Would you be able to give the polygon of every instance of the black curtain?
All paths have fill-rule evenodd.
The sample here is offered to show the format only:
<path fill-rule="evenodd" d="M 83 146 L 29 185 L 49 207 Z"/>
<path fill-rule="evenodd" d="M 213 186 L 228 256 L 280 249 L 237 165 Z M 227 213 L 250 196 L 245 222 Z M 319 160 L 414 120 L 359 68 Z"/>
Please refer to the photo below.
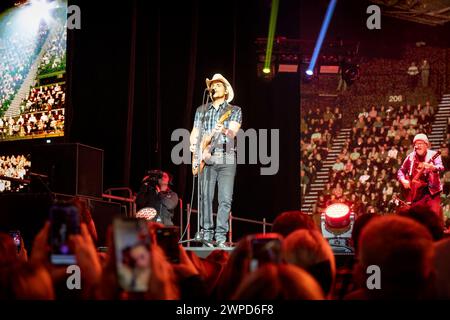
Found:
<path fill-rule="evenodd" d="M 260 165 L 239 165 L 236 179 L 233 212 L 242 217 L 272 220 L 281 210 L 299 208 L 299 75 L 279 74 L 270 82 L 257 78 L 255 38 L 267 37 L 271 1 L 236 1 L 205 4 L 198 0 L 178 2 L 176 6 L 162 3 L 137 0 L 110 6 L 100 6 L 98 2 L 78 0 L 71 2 L 80 6 L 82 14 L 81 30 L 70 30 L 68 37 L 68 80 L 71 91 L 68 113 L 70 129 L 67 139 L 105 149 L 105 188 L 128 185 L 136 191 L 146 169 L 160 168 L 174 174 L 174 188 L 186 202 L 190 198 L 192 179 L 190 165 L 176 166 L 171 162 L 171 151 L 175 143 L 170 141 L 173 130 L 180 128 L 191 130 L 195 109 L 201 102 L 206 78 L 221 72 L 232 84 L 236 94 L 233 102 L 243 108 L 243 129 L 280 129 L 280 169 L 276 176 L 259 176 Z M 281 1 L 276 34 L 291 38 L 298 37 L 299 1 Z M 130 168 L 124 168 L 127 148 L 127 116 L 130 105 L 130 95 L 132 95 L 133 116 L 131 138 Z M 235 230 L 246 229 L 247 225 L 237 224 Z M 130 88 L 130 76 L 134 73 L 134 85 Z M 131 50 L 134 36 L 135 50 Z M 127 184 L 127 169 L 130 179 Z"/>

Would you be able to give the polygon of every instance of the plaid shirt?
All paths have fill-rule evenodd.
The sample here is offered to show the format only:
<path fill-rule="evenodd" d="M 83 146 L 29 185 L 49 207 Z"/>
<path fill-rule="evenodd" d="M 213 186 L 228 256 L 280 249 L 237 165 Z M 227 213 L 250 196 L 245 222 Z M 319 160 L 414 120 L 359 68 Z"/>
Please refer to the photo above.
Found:
<path fill-rule="evenodd" d="M 240 107 L 232 105 L 225 102 L 220 105 L 218 109 L 216 110 L 211 103 L 207 106 L 205 111 L 204 118 L 202 133 L 203 135 L 210 134 L 215 127 L 218 122 L 219 118 L 230 108 L 232 109 L 232 112 L 228 119 L 224 121 L 224 128 L 229 130 L 229 123 L 232 121 L 242 124 L 242 112 Z M 225 152 L 226 144 L 235 142 L 232 139 L 224 134 L 221 134 L 217 142 L 217 146 L 214 151 Z M 202 123 L 203 105 L 197 108 L 194 121 L 194 127 L 200 129 L 201 123 Z M 235 151 L 235 147 L 230 150 Z"/>

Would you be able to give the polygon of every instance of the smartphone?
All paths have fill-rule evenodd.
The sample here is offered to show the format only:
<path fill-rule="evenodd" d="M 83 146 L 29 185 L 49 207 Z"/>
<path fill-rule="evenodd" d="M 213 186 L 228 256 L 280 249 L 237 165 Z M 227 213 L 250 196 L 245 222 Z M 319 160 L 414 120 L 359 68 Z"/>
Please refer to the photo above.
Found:
<path fill-rule="evenodd" d="M 251 239 L 251 250 L 250 271 L 252 272 L 258 269 L 262 265 L 269 262 L 276 263 L 281 263 L 281 251 L 282 239 L 280 235 L 273 233 L 266 234 L 262 234 L 256 235 Z"/>
<path fill-rule="evenodd" d="M 148 284 L 151 272 L 150 261 L 150 239 L 146 221 L 142 219 L 130 218 L 124 218 L 120 217 L 113 220 L 114 249 L 116 258 L 116 269 L 119 286 L 124 290 L 130 292 L 144 292 L 148 290 Z"/>
<path fill-rule="evenodd" d="M 72 247 L 69 242 L 69 237 L 72 235 L 80 234 L 80 215 L 78 209 L 73 204 L 54 204 L 50 209 L 50 225 L 51 223 L 49 240 L 51 249 L 50 260 L 52 264 L 59 265 L 69 265 L 76 264 L 76 258 Z"/>
<path fill-rule="evenodd" d="M 180 231 L 179 227 L 175 226 L 168 226 L 161 228 L 156 231 L 157 241 L 158 245 L 163 249 L 169 262 L 176 264 L 180 262 L 180 254 L 179 247 Z"/>
<path fill-rule="evenodd" d="M 20 231 L 16 230 L 12 231 L 9 232 L 9 233 L 13 240 L 16 246 L 17 253 L 19 253 L 21 249 L 21 245 L 22 239 Z"/>

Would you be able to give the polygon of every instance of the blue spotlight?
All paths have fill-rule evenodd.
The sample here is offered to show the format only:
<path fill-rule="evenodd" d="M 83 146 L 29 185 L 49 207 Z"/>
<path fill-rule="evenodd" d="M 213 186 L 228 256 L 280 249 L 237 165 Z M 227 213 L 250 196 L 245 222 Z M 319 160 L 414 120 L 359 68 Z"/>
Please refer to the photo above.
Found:
<path fill-rule="evenodd" d="M 319 36 L 317 40 L 311 60 L 307 72 L 313 70 L 317 60 L 321 47 L 327 31 L 329 24 L 330 21 L 335 8 L 337 0 L 331 0 L 328 6 L 325 18 L 321 28 Z"/>
<path fill-rule="evenodd" d="M 308 76 L 312 76 L 313 75 L 313 71 L 309 69 L 305 72 Z"/>

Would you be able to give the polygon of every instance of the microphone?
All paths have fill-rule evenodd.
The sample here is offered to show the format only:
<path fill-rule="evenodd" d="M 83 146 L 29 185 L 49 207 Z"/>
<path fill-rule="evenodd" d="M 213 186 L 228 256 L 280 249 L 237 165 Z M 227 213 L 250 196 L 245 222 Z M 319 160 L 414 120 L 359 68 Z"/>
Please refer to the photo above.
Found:
<path fill-rule="evenodd" d="M 215 93 L 215 89 L 211 89 L 210 92 L 210 93 L 212 97 Z"/>

